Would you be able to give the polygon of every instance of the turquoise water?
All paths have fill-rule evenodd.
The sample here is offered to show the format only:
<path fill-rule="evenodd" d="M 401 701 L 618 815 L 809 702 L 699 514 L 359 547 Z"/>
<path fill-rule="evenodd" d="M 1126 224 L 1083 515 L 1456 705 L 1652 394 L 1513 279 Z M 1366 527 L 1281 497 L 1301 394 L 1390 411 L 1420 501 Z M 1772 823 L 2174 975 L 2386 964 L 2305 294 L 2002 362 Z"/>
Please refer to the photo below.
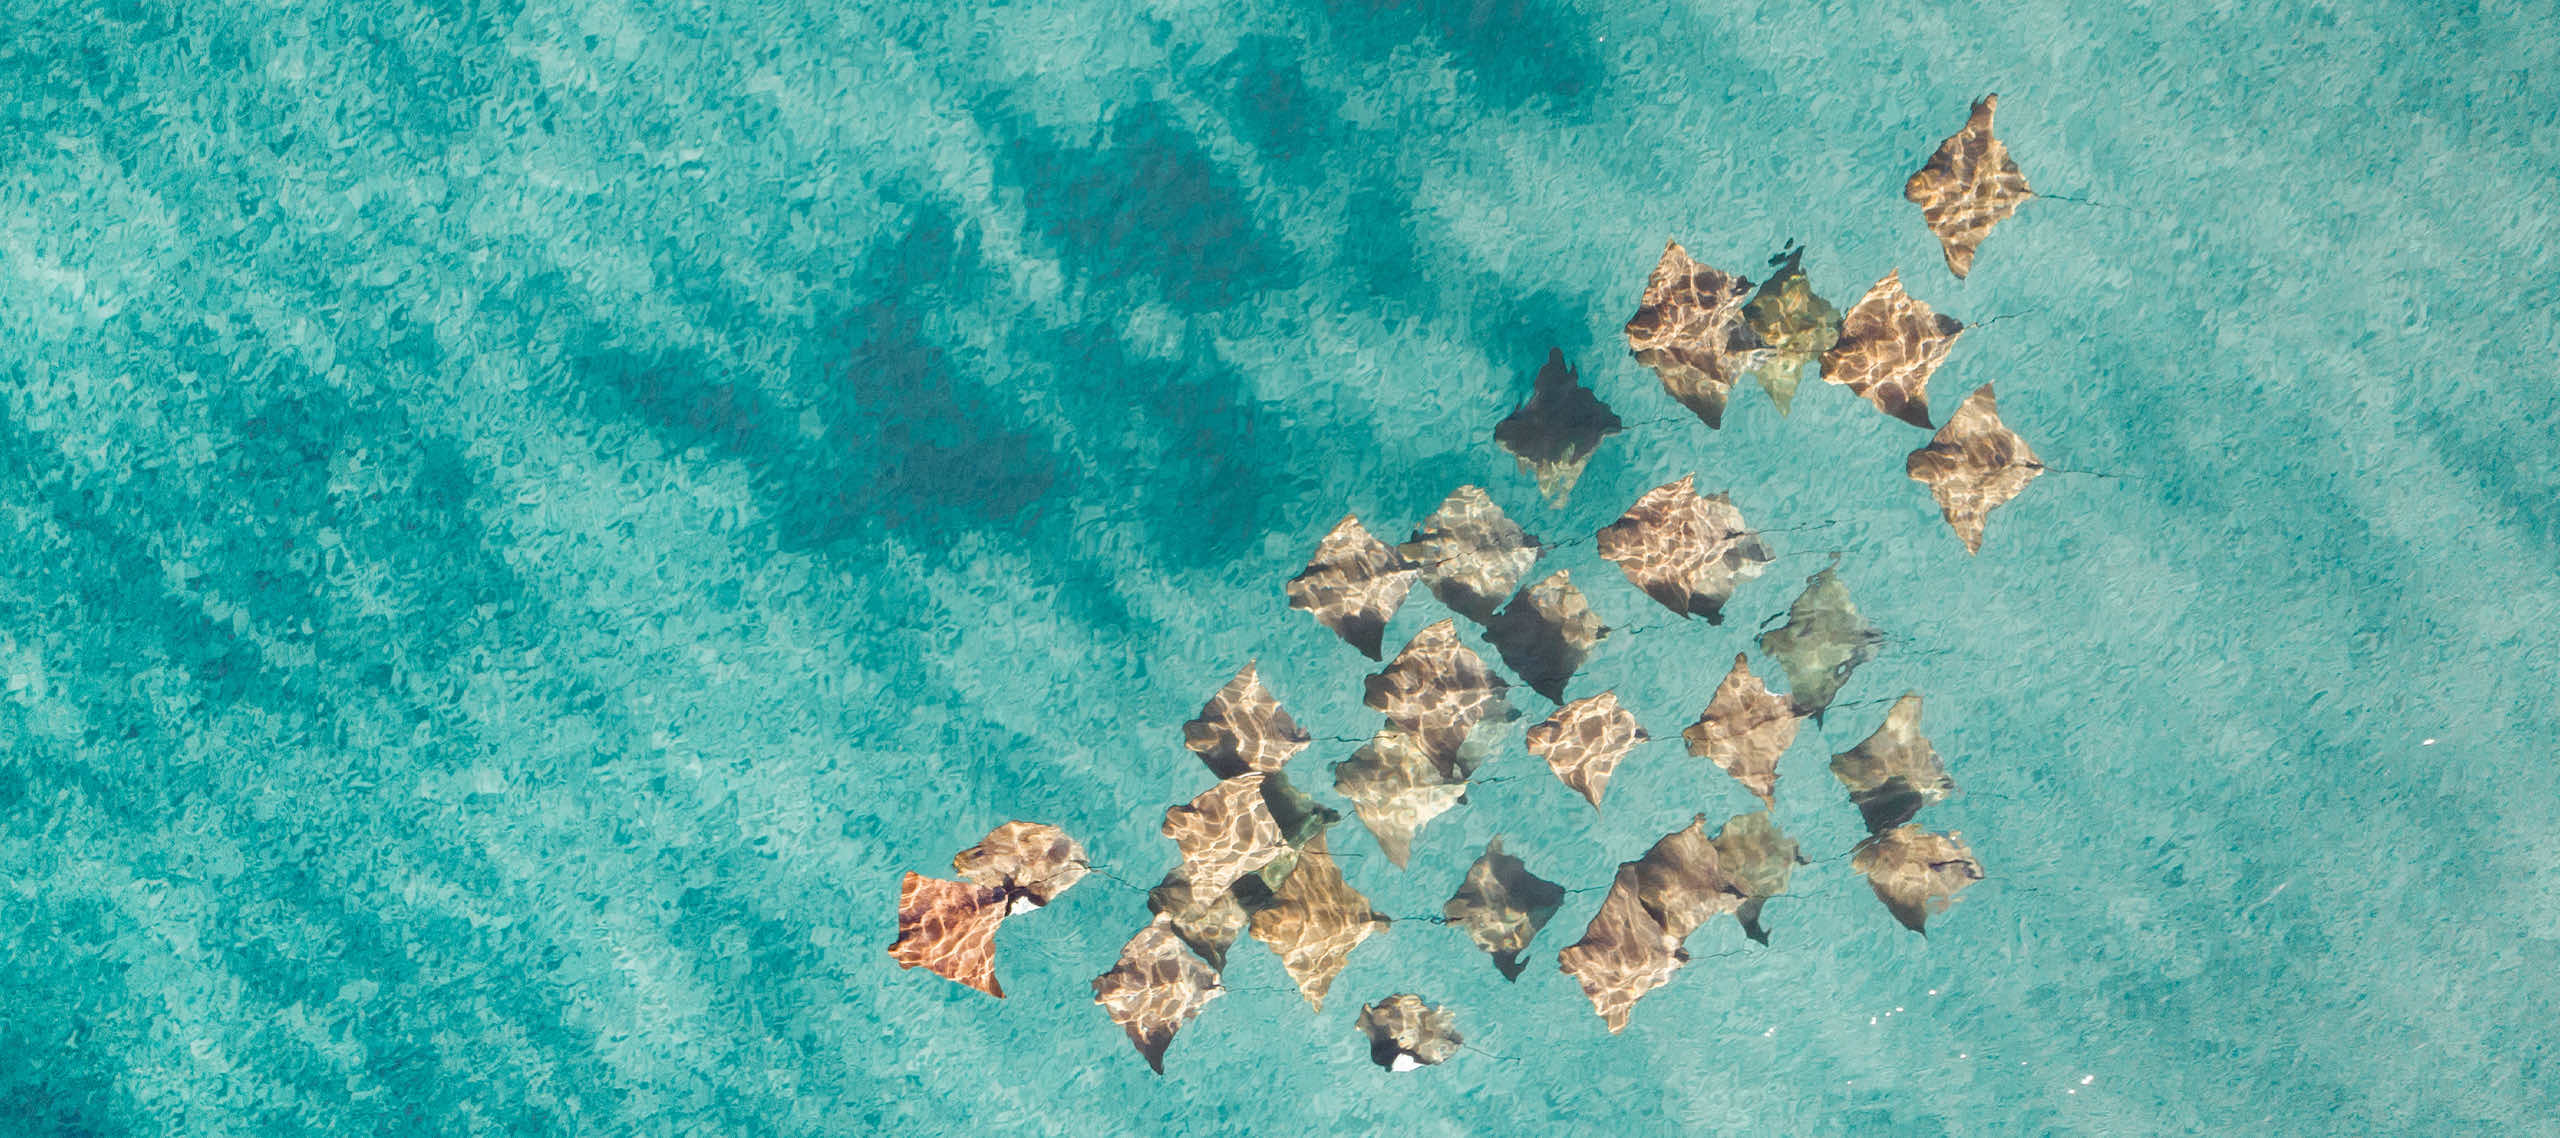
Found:
<path fill-rule="evenodd" d="M 1640 4 L 833 5 L 796 0 L 199 4 L 30 0 L 0 16 L 10 122 L 0 138 L 0 882 L 0 1119 L 26 1134 L 1699 1133 L 2559 1133 L 2551 1012 L 2560 995 L 2560 800 L 2553 795 L 2560 440 L 2554 440 L 2560 41 L 2551 4 Z M 1154 1076 L 1088 995 L 1145 915 L 1143 895 L 1100 876 L 1001 933 L 1002 1003 L 888 961 L 897 886 L 1011 816 L 1065 825 L 1114 875 L 1149 883 L 1174 862 L 1160 811 L 1209 785 L 1178 726 L 1247 658 L 1320 741 L 1295 767 L 1309 788 L 1369 730 L 1360 657 L 1283 603 L 1279 586 L 1346 509 L 1393 538 L 1467 481 L 1553 542 L 1586 536 L 1647 488 L 1693 471 L 1741 505 L 1792 556 L 1740 592 L 1726 626 L 1676 626 L 1581 544 L 1554 554 L 1617 627 L 1574 692 L 1611 687 L 1660 735 L 1675 732 L 1826 548 L 1889 644 L 1785 758 L 1778 816 L 1814 853 L 1760 948 L 1720 921 L 1614 1038 L 1554 964 L 1600 896 L 1573 895 L 1511 985 L 1455 930 L 1407 920 L 1358 951 L 1317 1016 L 1256 943 Z M 1938 410 L 1996 380 L 2004 418 L 2061 468 L 2001 511 L 1971 560 L 1900 466 L 1919 434 L 1818 383 L 1780 420 L 1752 388 L 1710 434 L 1627 358 L 1618 333 L 1666 236 L 1742 273 L 1795 237 L 1818 290 L 1843 305 L 1891 268 L 1971 331 L 1937 381 Z M 1397 917 L 1434 913 L 1491 834 L 1544 876 L 1585 888 L 1695 813 L 1738 813 L 1748 795 L 1673 746 L 1631 760 L 1596 815 L 1513 742 L 1397 873 L 1354 822 L 1335 831 L 1352 883 Z M 1913 687 L 1963 793 L 1923 817 L 1964 833 L 1992 874 L 1921 938 L 1896 928 L 1840 859 L 1860 831 L 1823 765 Z M 1956 283 L 1899 185 L 1988 90 L 2015 158 L 2041 190 Z M 1489 438 L 1552 345 L 1631 423 L 1556 511 Z M 1360 1003 L 1408 990 L 1453 1007 L 1475 1051 L 1409 1076 L 1377 1070 L 1350 1025 Z M 1442 614 L 1417 592 L 1389 644 Z"/>

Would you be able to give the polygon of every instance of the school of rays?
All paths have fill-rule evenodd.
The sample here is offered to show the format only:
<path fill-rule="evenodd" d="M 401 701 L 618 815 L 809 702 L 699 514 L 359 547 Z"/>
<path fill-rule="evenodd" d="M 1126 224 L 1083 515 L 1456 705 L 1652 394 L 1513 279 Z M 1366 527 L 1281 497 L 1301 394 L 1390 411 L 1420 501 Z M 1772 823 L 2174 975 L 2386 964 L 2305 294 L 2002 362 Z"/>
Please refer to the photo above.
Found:
<path fill-rule="evenodd" d="M 1685 727 L 1650 730 L 1609 691 L 1571 690 L 1611 628 L 1566 571 L 1535 572 L 1550 548 L 1472 485 L 1458 487 L 1394 545 L 1356 515 L 1340 517 L 1281 591 L 1288 603 L 1381 667 L 1362 680 L 1363 704 L 1380 716 L 1375 732 L 1331 768 L 1333 789 L 1397 871 L 1406 872 L 1423 829 L 1463 805 L 1478 770 L 1515 746 L 1544 761 L 1565 793 L 1601 810 L 1613 772 L 1649 743 L 1673 737 L 1761 803 L 1710 828 L 1704 812 L 1618 867 L 1583 935 L 1555 953 L 1612 1033 L 1689 962 L 1688 938 L 1722 915 L 1767 947 L 1766 907 L 1808 862 L 1775 821 L 1780 757 L 1887 643 L 1857 607 L 1837 557 L 1806 579 L 1779 624 L 1754 638 L 1763 666 L 1741 651 Z M 1092 986 L 1093 998 L 1158 1074 L 1175 1037 L 1225 991 L 1219 976 L 1245 936 L 1268 946 L 1310 1008 L 1319 1010 L 1362 946 L 1392 925 L 1347 878 L 1326 837 L 1346 816 L 1291 781 L 1287 765 L 1314 742 L 1249 660 L 1179 730 L 1215 784 L 1165 808 L 1160 829 L 1177 858 L 1147 895 L 1149 918 Z M 1753 377 L 1784 416 L 1807 369 L 1894 419 L 1935 433 L 1904 461 L 1970 555 L 1982 549 L 1988 517 L 2046 471 L 2033 449 L 2003 422 L 1988 382 L 1933 427 L 1927 386 L 1968 329 L 1909 293 L 1897 269 L 1843 311 L 1816 294 L 1795 246 L 1769 259 L 1772 277 L 1761 284 L 1697 261 L 1678 241 L 1668 242 L 1624 331 L 1631 357 L 1709 429 L 1721 428 L 1739 379 Z M 1871 734 L 1829 764 L 1868 833 L 1848 859 L 1894 922 L 1919 933 L 1985 872 L 1961 835 L 1925 829 L 1918 816 L 1957 787 L 1921 726 L 1922 695 L 1897 699 Z M 956 881 L 906 874 L 891 957 L 1000 999 L 993 939 L 1002 922 L 1050 904 L 1091 871 L 1083 847 L 1056 827 L 1010 820 L 952 860 Z M 1630 589 L 1604 607 L 1653 603 L 1712 625 L 1778 558 L 1761 526 L 1725 492 L 1701 492 L 1694 474 L 1647 491 L 1589 537 Z M 1960 279 L 1992 230 L 2032 194 L 1992 127 L 1998 99 L 1987 95 L 1904 186 Z M 1551 505 L 1560 509 L 1603 442 L 1625 428 L 1558 349 L 1535 374 L 1531 395 L 1490 431 Z M 1538 875 L 1495 836 L 1462 872 L 1437 922 L 1462 932 L 1511 980 L 1570 891 Z M 1464 1047 L 1455 1012 L 1400 992 L 1363 1006 L 1354 1024 L 1378 1066 L 1401 1072 L 1446 1062 Z M 1448 611 L 1387 658 L 1383 635 L 1418 583 Z M 1528 725 L 1510 701 L 1515 682 L 1558 706 Z M 1512 680 L 1470 644 L 1462 620 Z"/>

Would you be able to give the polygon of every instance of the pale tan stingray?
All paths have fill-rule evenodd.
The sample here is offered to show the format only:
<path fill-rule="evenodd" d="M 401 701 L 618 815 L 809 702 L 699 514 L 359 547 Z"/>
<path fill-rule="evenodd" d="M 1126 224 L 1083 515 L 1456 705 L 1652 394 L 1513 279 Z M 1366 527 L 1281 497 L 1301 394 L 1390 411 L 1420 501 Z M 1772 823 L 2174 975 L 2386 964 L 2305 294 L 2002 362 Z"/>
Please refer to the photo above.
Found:
<path fill-rule="evenodd" d="M 1971 553 L 1979 553 L 1989 513 L 2017 496 L 2046 469 L 2030 446 L 2000 420 L 1992 384 L 1985 384 L 1968 397 L 1927 445 L 1908 454 L 1905 471 L 1912 479 L 1928 484 L 1946 520 Z"/>
<path fill-rule="evenodd" d="M 1871 288 L 1844 317 L 1839 338 L 1821 358 L 1823 380 L 1847 387 L 1886 414 L 1918 427 L 1931 427 L 1927 396 L 1927 382 L 1948 356 L 1965 327 L 1961 322 L 1937 313 L 1905 291 L 1897 270 Z"/>
<path fill-rule="evenodd" d="M 1625 325 L 1626 340 L 1637 360 L 1654 371 L 1665 390 L 1712 428 L 1719 428 L 1733 384 L 1752 363 L 1761 345 L 1742 316 L 1742 307 L 1751 291 L 1751 281 L 1700 264 L 1673 240 L 1649 277 L 1639 310 Z"/>
<path fill-rule="evenodd" d="M 2033 192 L 2003 143 L 1993 135 L 1998 98 L 1988 94 L 1972 105 L 1965 128 L 1944 140 L 1926 164 L 1906 180 L 1905 198 L 1923 208 L 1926 225 L 1940 238 L 1947 267 L 1958 279 L 1968 276 L 1979 245 L 1998 223 L 2012 216 Z"/>
<path fill-rule="evenodd" d="M 1226 994 L 1215 970 L 1188 952 L 1166 918 L 1159 916 L 1127 943 L 1115 967 L 1093 981 L 1095 1000 L 1125 1031 L 1134 1046 L 1157 1074 L 1163 1074 L 1163 1058 L 1171 1040 L 1210 1002 Z"/>
<path fill-rule="evenodd" d="M 1529 750 L 1546 761 L 1558 779 L 1599 807 L 1615 768 L 1633 748 L 1650 740 L 1651 736 L 1619 703 L 1611 691 L 1563 705 L 1546 720 L 1530 728 L 1525 740 Z"/>
<path fill-rule="evenodd" d="M 1765 802 L 1773 805 L 1779 759 L 1796 737 L 1798 719 L 1791 701 L 1770 691 L 1748 668 L 1747 655 L 1739 653 L 1697 721 L 1682 733 L 1690 755 L 1708 759 Z"/>
<path fill-rule="evenodd" d="M 1326 535 L 1306 567 L 1285 588 L 1291 608 L 1307 611 L 1319 622 L 1372 659 L 1380 657 L 1384 629 L 1403 602 L 1420 570 L 1367 531 L 1355 516 L 1346 516 Z"/>

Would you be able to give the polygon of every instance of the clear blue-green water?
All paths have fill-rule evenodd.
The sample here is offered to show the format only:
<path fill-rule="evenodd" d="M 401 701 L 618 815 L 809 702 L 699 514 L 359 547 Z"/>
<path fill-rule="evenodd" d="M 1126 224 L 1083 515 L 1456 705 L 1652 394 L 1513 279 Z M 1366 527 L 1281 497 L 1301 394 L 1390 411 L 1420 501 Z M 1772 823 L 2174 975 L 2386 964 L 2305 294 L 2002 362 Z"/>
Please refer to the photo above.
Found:
<path fill-rule="evenodd" d="M 12 1134 L 2559 1133 L 2560 803 L 2554 793 L 2560 130 L 2551 4 L 1710 3 L 840 5 L 794 0 L 180 3 L 26 0 L 0 16 L 0 886 L 0 1130 Z M 1157 819 L 1208 784 L 1178 725 L 1247 658 L 1320 740 L 1294 770 L 1315 791 L 1376 718 L 1358 704 L 1368 662 L 1282 603 L 1280 584 L 1346 510 L 1393 538 L 1468 481 L 1553 542 L 1585 537 L 1648 487 L 1693 471 L 1744 507 L 1790 553 L 1827 549 L 1890 644 L 1785 758 L 1778 814 L 1814 854 L 1760 949 L 1723 921 L 1691 940 L 1698 959 L 1611 1037 L 1554 961 L 1599 901 L 1575 894 L 1512 985 L 1455 930 L 1407 920 L 1359 950 L 1316 1015 L 1254 942 L 1154 1076 L 1087 990 L 1145 917 L 1143 895 L 1100 876 L 1001 933 L 1001 1003 L 888 961 L 897 886 L 1011 816 L 1063 824 L 1115 875 L 1149 883 L 1176 860 Z M 1923 436 L 1818 383 L 1781 420 L 1751 388 L 1710 434 L 1626 357 L 1619 331 L 1666 236 L 1744 273 L 1792 236 L 1821 292 L 1844 304 L 1890 269 L 1972 331 L 1936 381 L 1938 410 L 1996 380 L 2005 418 L 2059 467 L 2006 509 L 1970 560 L 1901 465 Z M 1433 914 L 1492 833 L 1546 877 L 1586 888 L 1692 815 L 1742 811 L 1747 795 L 1673 746 L 1630 761 L 1595 814 L 1513 740 L 1399 874 L 1354 822 L 1335 831 L 1353 883 L 1394 916 Z M 1822 767 L 1910 688 L 1964 792 L 1923 819 L 1964 833 L 1991 871 L 1924 939 L 1896 928 L 1842 861 L 1859 823 Z M 1581 544 L 1554 554 L 1618 627 L 1574 691 L 1613 687 L 1660 735 L 1675 732 L 1818 556 L 1794 556 L 1742 591 L 1726 626 L 1675 625 Z M 2042 190 L 1955 282 L 1899 185 L 1988 90 L 2016 159 Z M 1549 509 L 1489 437 L 1552 344 L 1635 426 L 1606 444 L 1568 509 Z M 1350 1024 L 1360 1003 L 1407 990 L 1454 1007 L 1475 1051 L 1411 1076 L 1375 1069 Z M 1389 645 L 1443 614 L 1417 592 Z"/>

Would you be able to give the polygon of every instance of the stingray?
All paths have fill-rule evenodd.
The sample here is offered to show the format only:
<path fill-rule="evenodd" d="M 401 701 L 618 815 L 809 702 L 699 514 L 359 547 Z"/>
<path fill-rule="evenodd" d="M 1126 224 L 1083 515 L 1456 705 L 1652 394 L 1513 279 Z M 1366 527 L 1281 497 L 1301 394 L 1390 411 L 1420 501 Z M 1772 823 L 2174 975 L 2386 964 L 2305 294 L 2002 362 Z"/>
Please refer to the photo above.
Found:
<path fill-rule="evenodd" d="M 1506 723 L 1516 716 L 1506 700 L 1507 683 L 1485 666 L 1483 660 L 1460 640 L 1453 621 L 1442 620 L 1420 631 L 1385 669 L 1365 679 L 1365 705 L 1384 714 L 1390 723 L 1412 733 L 1452 778 L 1462 781 L 1481 758 L 1470 742 L 1479 723 Z"/>
<path fill-rule="evenodd" d="M 1223 970 L 1228 952 L 1243 933 L 1250 917 L 1233 888 L 1211 891 L 1194 888 L 1178 865 L 1148 894 L 1149 911 L 1215 970 Z"/>
<path fill-rule="evenodd" d="M 1224 891 L 1241 875 L 1263 867 L 1290 850 L 1262 795 L 1266 775 L 1255 773 L 1224 780 L 1184 805 L 1168 808 L 1161 830 L 1164 836 L 1175 841 L 1183 853 L 1183 874 L 1197 889 Z"/>
<path fill-rule="evenodd" d="M 1304 570 L 1286 584 L 1290 607 L 1310 612 L 1319 622 L 1372 659 L 1380 658 L 1383 630 L 1402 603 L 1420 570 L 1369 533 L 1354 516 L 1346 516 L 1324 539 Z"/>
<path fill-rule="evenodd" d="M 1163 1055 L 1175 1035 L 1209 1003 L 1225 994 L 1216 971 L 1189 953 L 1164 917 L 1159 916 L 1128 942 L 1114 968 L 1093 981 L 1095 1000 L 1124 1028 L 1133 1045 L 1159 1075 L 1163 1073 Z"/>
<path fill-rule="evenodd" d="M 2033 192 L 2005 147 L 1992 133 L 1998 96 L 1989 94 L 1973 104 L 1965 128 L 1943 141 L 1928 162 L 1905 182 L 1905 199 L 1923 207 L 1926 224 L 1941 241 L 1947 266 L 1960 279 L 1968 275 L 1978 247 L 1995 225 L 2011 216 Z"/>
<path fill-rule="evenodd" d="M 1797 735 L 1797 720 L 1792 702 L 1771 692 L 1748 668 L 1746 654 L 1737 653 L 1734 663 L 1696 722 L 1682 732 L 1690 755 L 1709 759 L 1766 803 L 1773 805 L 1779 759 Z"/>
<path fill-rule="evenodd" d="M 1844 317 L 1837 343 L 1821 357 L 1823 380 L 1847 387 L 1890 416 L 1923 428 L 1930 427 L 1926 387 L 1931 374 L 1944 362 L 1965 326 L 1960 321 L 1938 314 L 1903 290 L 1897 270 L 1871 288 Z"/>
<path fill-rule="evenodd" d="M 1871 834 L 1881 834 L 1910 822 L 1922 807 L 1943 800 L 1957 788 L 1928 739 L 1919 732 L 1923 698 L 1917 693 L 1907 693 L 1894 704 L 1880 727 L 1856 747 L 1831 758 L 1831 771 L 1849 791 Z"/>
<path fill-rule="evenodd" d="M 1852 860 L 1852 868 L 1867 877 L 1874 892 L 1905 928 L 1925 934 L 1928 914 L 1945 912 L 1959 892 L 1985 876 L 1982 868 L 1958 833 L 1938 834 L 1907 823 L 1870 838 L 1859 846 Z"/>
<path fill-rule="evenodd" d="M 1347 955 L 1368 937 L 1387 929 L 1390 919 L 1374 910 L 1366 898 L 1348 885 L 1320 836 L 1303 851 L 1298 867 L 1276 891 L 1273 904 L 1253 914 L 1248 928 L 1253 937 L 1270 945 L 1281 957 L 1283 966 L 1310 1005 L 1319 1011 L 1330 985 L 1347 964 Z"/>
<path fill-rule="evenodd" d="M 1310 736 L 1292 718 L 1260 680 L 1256 664 L 1250 662 L 1211 698 L 1196 718 L 1184 724 L 1185 742 L 1220 780 L 1255 771 L 1276 772 L 1310 743 Z"/>
<path fill-rule="evenodd" d="M 1805 589 L 1790 606 L 1785 626 L 1762 634 L 1757 642 L 1763 651 L 1779 659 L 1788 677 L 1790 699 L 1797 715 L 1813 717 L 1817 722 L 1856 667 L 1874 659 L 1880 652 L 1883 634 L 1861 616 L 1836 572 L 1836 563 L 1809 578 Z"/>
<path fill-rule="evenodd" d="M 1004 996 L 993 969 L 994 933 L 1008 913 L 1009 901 L 1006 891 L 971 882 L 946 881 L 908 872 L 902 881 L 898 918 L 899 932 L 888 952 L 904 969 L 922 966 L 948 979 L 999 998 Z"/>
<path fill-rule="evenodd" d="M 1398 994 L 1364 1007 L 1354 1025 L 1369 1041 L 1372 1061 L 1392 1071 L 1405 1072 L 1443 1062 L 1456 1054 L 1464 1040 L 1455 1027 L 1455 1015 L 1412 994 Z"/>
<path fill-rule="evenodd" d="M 1021 912 L 1042 907 L 1086 876 L 1090 866 L 1085 850 L 1060 828 L 1016 820 L 1008 822 L 987 834 L 978 844 L 954 856 L 953 868 L 961 879 L 1004 892 L 1010 912 Z"/>
<path fill-rule="evenodd" d="M 1449 609 L 1480 624 L 1486 622 L 1540 556 L 1542 548 L 1538 541 L 1509 519 L 1481 488 L 1469 484 L 1452 492 L 1397 553 L 1421 569 L 1422 580 Z"/>
<path fill-rule="evenodd" d="M 1989 512 L 2014 498 L 2045 469 L 2031 447 L 2000 420 L 1992 385 L 1985 384 L 1968 397 L 1926 446 L 1910 453 L 1905 464 L 1909 477 L 1928 484 L 1946 520 L 1964 542 L 1969 553 L 1979 553 Z"/>
<path fill-rule="evenodd" d="M 1577 372 L 1567 364 L 1560 349 L 1552 349 L 1547 362 L 1535 377 L 1533 395 L 1495 427 L 1495 441 L 1515 457 L 1522 471 L 1534 473 L 1542 493 L 1553 507 L 1562 508 L 1601 440 L 1624 429 L 1621 420 L 1589 390 L 1580 384 Z"/>
<path fill-rule="evenodd" d="M 1640 308 L 1623 329 L 1631 350 L 1639 362 L 1654 370 L 1665 390 L 1712 428 L 1719 428 L 1733 383 L 1750 364 L 1761 345 L 1740 313 L 1752 282 L 1697 263 L 1673 240 L 1648 279 Z"/>
<path fill-rule="evenodd" d="M 1805 368 L 1813 364 L 1838 341 L 1842 320 L 1837 308 L 1814 293 L 1800 265 L 1802 248 L 1793 248 L 1772 258 L 1774 273 L 1743 308 L 1743 319 L 1756 337 L 1768 347 L 1748 369 L 1759 381 L 1782 416 L 1787 414 Z"/>
<path fill-rule="evenodd" d="M 1563 888 L 1528 871 L 1521 860 L 1504 852 L 1498 836 L 1489 841 L 1484 853 L 1469 869 L 1457 893 L 1442 907 L 1445 922 L 1462 926 L 1478 946 L 1492 956 L 1496 969 L 1508 980 L 1516 981 L 1526 965 L 1518 958 L 1559 907 L 1565 895 Z"/>
<path fill-rule="evenodd" d="M 1526 741 L 1528 750 L 1546 760 L 1558 778 L 1598 808 L 1616 766 L 1634 747 L 1652 738 L 1618 702 L 1611 691 L 1563 706 L 1546 720 L 1528 730 Z"/>
<path fill-rule="evenodd" d="M 1568 571 L 1559 570 L 1515 597 L 1485 625 L 1485 638 L 1524 684 L 1552 701 L 1563 702 L 1566 687 L 1609 631 L 1570 579 Z"/>
<path fill-rule="evenodd" d="M 1390 727 L 1382 730 L 1349 759 L 1334 766 L 1335 790 L 1353 803 L 1358 816 L 1390 861 L 1401 869 L 1408 864 L 1412 840 L 1422 827 L 1463 800 L 1466 790 L 1464 778 L 1443 767 L 1417 737 L 1401 729 Z"/>
<path fill-rule="evenodd" d="M 1744 887 L 1724 874 L 1716 844 L 1703 833 L 1704 815 L 1698 815 L 1689 826 L 1661 839 L 1641 858 L 1621 865 L 1608 895 L 1581 941 L 1560 953 L 1561 970 L 1574 975 L 1613 1034 L 1623 1029 L 1635 1002 L 1664 983 L 1690 958 L 1681 943 L 1713 917 L 1736 911 L 1746 899 Z"/>
<path fill-rule="evenodd" d="M 1766 946 L 1769 936 L 1759 919 L 1767 900 L 1785 892 L 1795 866 L 1806 863 L 1797 842 L 1780 831 L 1769 811 L 1731 817 L 1713 840 L 1718 853 L 1720 869 L 1743 891 L 1744 899 L 1734 913 L 1748 937 Z"/>
<path fill-rule="evenodd" d="M 1705 616 L 1711 624 L 1720 623 L 1724 607 L 1740 584 L 1757 577 L 1774 556 L 1724 493 L 1704 497 L 1696 493 L 1694 474 L 1646 492 L 1622 517 L 1597 533 L 1597 553 L 1603 558 L 1615 562 L 1630 582 L 1676 614 Z"/>

